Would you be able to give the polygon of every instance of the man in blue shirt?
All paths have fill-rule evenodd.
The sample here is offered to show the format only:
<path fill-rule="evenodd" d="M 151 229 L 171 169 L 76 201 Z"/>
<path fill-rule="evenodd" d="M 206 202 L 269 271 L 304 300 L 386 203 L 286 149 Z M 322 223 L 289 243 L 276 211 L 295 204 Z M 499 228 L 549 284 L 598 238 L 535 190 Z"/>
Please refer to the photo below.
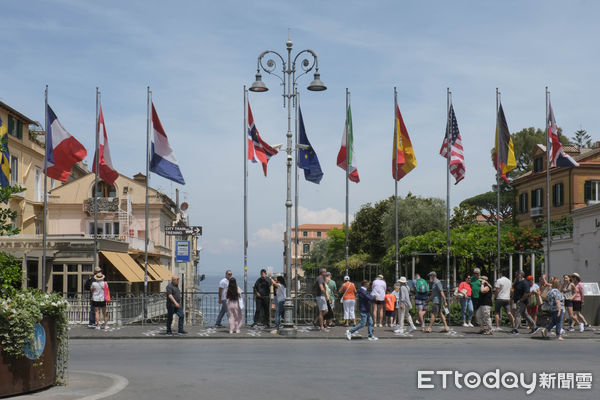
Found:
<path fill-rule="evenodd" d="M 360 316 L 360 323 L 351 329 L 346 331 L 346 339 L 351 340 L 352 335 L 361 328 L 367 324 L 368 330 L 368 340 L 374 341 L 379 339 L 373 335 L 373 319 L 371 313 L 371 303 L 375 301 L 376 297 L 367 292 L 367 290 L 370 284 L 369 280 L 363 280 L 361 286 L 361 287 L 358 291 L 359 308 Z"/>

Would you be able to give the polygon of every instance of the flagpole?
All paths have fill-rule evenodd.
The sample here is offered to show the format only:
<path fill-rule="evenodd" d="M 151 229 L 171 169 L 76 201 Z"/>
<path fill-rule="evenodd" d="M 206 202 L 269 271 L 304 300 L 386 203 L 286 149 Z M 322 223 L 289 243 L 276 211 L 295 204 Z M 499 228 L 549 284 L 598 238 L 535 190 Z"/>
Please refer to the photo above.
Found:
<path fill-rule="evenodd" d="M 451 93 L 448 87 L 447 89 L 447 117 L 446 140 L 446 158 L 447 162 L 446 177 L 447 182 L 446 211 L 446 273 L 448 297 L 450 299 L 450 223 L 450 164 L 452 155 L 451 138 L 451 132 L 453 127 L 449 126 L 452 122 L 450 115 Z"/>
<path fill-rule="evenodd" d="M 397 119 L 396 115 L 397 103 L 397 89 L 398 88 L 394 87 L 394 152 L 394 164 L 395 174 L 394 178 L 395 186 L 394 198 L 395 210 L 395 245 L 395 281 L 398 281 L 398 261 L 399 255 L 398 242 L 399 238 L 398 227 L 398 164 L 397 156 L 398 152 L 397 149 L 399 144 L 397 142 L 398 133 L 397 128 Z"/>
<path fill-rule="evenodd" d="M 244 230 L 243 234 L 244 236 L 243 244 L 244 286 L 244 302 L 245 306 L 244 315 L 244 320 L 247 325 L 248 312 L 247 299 L 247 284 L 248 280 L 247 271 L 247 260 L 248 256 L 247 252 L 248 244 L 248 229 L 247 214 L 248 192 L 248 175 L 247 171 L 248 151 L 247 112 L 247 90 L 245 84 L 243 87 L 243 113 L 244 117 L 243 126 L 243 133 L 244 143 L 243 147 L 244 155 L 243 153 L 244 166 L 243 170 L 244 176 L 244 201 L 243 208 Z"/>
<path fill-rule="evenodd" d="M 148 250 L 149 234 L 148 230 L 149 214 L 149 188 L 150 178 L 149 174 L 150 154 L 150 135 L 151 113 L 151 106 L 152 102 L 151 97 L 151 91 L 148 85 L 147 90 L 147 124 L 146 147 L 146 160 L 145 205 L 145 228 L 144 253 L 145 257 L 144 270 L 144 317 L 147 317 L 147 311 L 145 305 L 145 300 L 147 295 L 148 283 Z"/>
<path fill-rule="evenodd" d="M 546 272 L 548 279 L 550 276 L 550 257 L 551 235 L 551 218 L 550 195 L 550 189 L 551 185 L 550 178 L 550 168 L 552 164 L 551 160 L 550 147 L 550 133 L 548 129 L 549 121 L 549 98 L 550 94 L 546 85 L 545 90 L 546 114 L 546 146 L 547 159 L 546 168 L 546 196 L 547 218 L 547 239 Z"/>
<path fill-rule="evenodd" d="M 46 85 L 45 92 L 45 121 L 44 119 L 46 136 L 45 144 L 44 169 L 44 193 L 43 216 L 43 241 L 42 264 L 42 290 L 44 293 L 47 292 L 46 272 L 47 254 L 47 170 L 48 166 L 47 162 L 48 148 L 49 143 L 48 136 L 48 85 Z"/>
<path fill-rule="evenodd" d="M 96 117 L 95 132 L 96 136 L 95 145 L 95 162 L 93 167 L 95 171 L 94 186 L 94 266 L 95 268 L 99 267 L 98 252 L 98 241 L 97 234 L 98 230 L 97 226 L 98 222 L 98 191 L 99 163 L 99 115 L 100 97 L 100 93 L 98 87 L 96 87 Z"/>
<path fill-rule="evenodd" d="M 345 220 L 345 259 L 346 275 L 350 274 L 349 273 L 349 264 L 348 260 L 349 256 L 349 172 L 350 168 L 349 159 L 350 148 L 349 137 L 350 131 L 349 127 L 350 121 L 348 120 L 348 116 L 349 98 L 350 94 L 347 87 L 346 89 L 346 154 L 346 199 Z"/>
<path fill-rule="evenodd" d="M 496 214 L 497 220 L 497 252 L 496 271 L 500 270 L 500 244 L 501 240 L 500 229 L 500 176 L 501 172 L 500 165 L 501 167 L 500 156 L 500 143 L 499 120 L 499 99 L 500 93 L 496 87 L 496 112 L 497 116 L 496 127 L 496 163 L 497 175 L 496 179 L 497 187 L 497 210 Z"/>

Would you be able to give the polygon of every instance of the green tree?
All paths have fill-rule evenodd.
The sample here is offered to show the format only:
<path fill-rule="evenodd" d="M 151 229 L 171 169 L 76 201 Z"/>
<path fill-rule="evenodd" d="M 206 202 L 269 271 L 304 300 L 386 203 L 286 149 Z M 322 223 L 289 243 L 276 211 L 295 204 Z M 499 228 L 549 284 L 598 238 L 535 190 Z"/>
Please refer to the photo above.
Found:
<path fill-rule="evenodd" d="M 409 192 L 404 198 L 398 197 L 398 233 L 399 239 L 408 236 L 414 236 L 423 234 L 430 231 L 445 229 L 446 213 L 445 201 L 438 198 L 425 198 L 413 195 Z M 387 204 L 387 210 L 383 217 L 383 227 L 384 239 L 386 248 L 393 245 L 395 241 L 394 216 L 395 208 L 393 196 Z"/>
<path fill-rule="evenodd" d="M 391 202 L 393 205 L 393 197 L 388 199 L 379 201 L 373 206 L 369 203 L 363 205 L 355 215 L 349 235 L 349 244 L 351 253 L 365 253 L 368 257 L 368 261 L 373 262 L 379 261 L 386 251 L 386 245 L 384 235 L 383 219 Z"/>
<path fill-rule="evenodd" d="M 574 136 L 572 136 L 571 140 L 573 144 L 578 146 L 579 148 L 580 149 L 586 147 L 591 147 L 591 137 L 587 132 L 587 131 L 583 129 L 578 129 L 580 130 L 575 131 Z"/>
<path fill-rule="evenodd" d="M 452 216 L 450 220 L 450 225 L 451 229 L 459 228 L 465 226 L 472 225 L 477 223 L 477 216 L 480 214 L 477 208 L 473 206 L 467 204 L 463 205 L 462 204 L 457 207 L 453 208 Z"/>
<path fill-rule="evenodd" d="M 322 240 L 314 244 L 310 253 L 303 261 L 302 266 L 304 270 L 313 272 L 322 267 L 332 267 L 339 261 L 345 259 L 345 228 L 340 229 L 336 228 L 332 228 L 327 233 L 327 239 Z"/>
<path fill-rule="evenodd" d="M 488 224 L 496 224 L 498 208 L 497 205 L 497 198 L 496 185 L 494 185 L 491 191 L 480 194 L 464 200 L 460 204 L 461 207 L 471 207 L 475 209 L 477 213 L 483 216 Z M 515 191 L 510 185 L 503 181 L 501 181 L 500 192 L 500 210 L 499 210 L 501 221 L 508 221 L 513 219 L 513 212 L 515 205 Z"/>
<path fill-rule="evenodd" d="M 18 227 L 13 227 L 11 222 L 17 217 L 17 212 L 12 210 L 7 207 L 0 207 L 0 236 L 9 236 L 17 234 L 21 231 Z M 22 192 L 26 189 L 19 186 L 5 186 L 0 188 L 0 204 L 7 203 L 10 198 L 12 194 Z"/>
<path fill-rule="evenodd" d="M 5 293 L 11 290 L 20 288 L 22 283 L 22 268 L 21 261 L 13 256 L 4 252 L 0 252 L 0 294 Z"/>

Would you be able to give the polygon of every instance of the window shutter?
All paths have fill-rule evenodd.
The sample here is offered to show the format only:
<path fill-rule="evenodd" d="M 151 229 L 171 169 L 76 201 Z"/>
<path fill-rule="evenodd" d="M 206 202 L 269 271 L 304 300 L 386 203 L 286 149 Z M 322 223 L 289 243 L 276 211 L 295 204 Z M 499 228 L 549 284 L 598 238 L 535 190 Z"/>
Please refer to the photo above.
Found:
<path fill-rule="evenodd" d="M 538 189 L 539 191 L 539 207 L 543 207 L 544 203 L 543 198 L 543 189 Z"/>
<path fill-rule="evenodd" d="M 524 193 L 524 204 L 525 208 L 524 212 L 527 212 L 528 210 L 528 193 Z"/>
<path fill-rule="evenodd" d="M 8 123 L 7 130 L 8 128 L 8 133 L 14 136 L 14 127 L 15 129 L 14 122 L 15 122 L 12 116 L 10 115 L 8 115 Z"/>
<path fill-rule="evenodd" d="M 592 196 L 592 182 L 588 180 L 589 181 L 585 181 L 584 186 L 584 201 L 586 202 L 590 200 L 591 200 Z"/>
<path fill-rule="evenodd" d="M 535 191 L 534 189 L 531 193 L 532 195 L 531 202 L 531 206 L 532 208 L 536 206 L 535 203 Z"/>
<path fill-rule="evenodd" d="M 17 122 L 17 130 L 16 137 L 20 139 L 24 138 L 23 137 L 22 133 L 23 131 L 23 126 L 22 122 L 18 121 Z"/>

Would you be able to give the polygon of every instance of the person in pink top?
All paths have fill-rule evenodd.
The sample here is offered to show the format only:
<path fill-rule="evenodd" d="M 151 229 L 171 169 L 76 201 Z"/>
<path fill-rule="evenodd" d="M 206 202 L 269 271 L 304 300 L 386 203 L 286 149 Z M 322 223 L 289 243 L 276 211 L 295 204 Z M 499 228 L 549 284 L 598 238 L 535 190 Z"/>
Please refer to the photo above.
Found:
<path fill-rule="evenodd" d="M 459 285 L 457 291 L 457 295 L 460 301 L 461 307 L 462 323 L 463 327 L 473 327 L 471 322 L 473 314 L 473 305 L 471 297 L 472 291 L 470 284 L 470 276 L 466 274 L 464 278 Z"/>
<path fill-rule="evenodd" d="M 582 332 L 584 331 L 585 327 L 588 323 L 582 313 L 584 302 L 584 290 L 583 285 L 581 282 L 580 274 L 574 272 L 571 276 L 572 281 L 575 286 L 574 294 L 572 298 L 573 310 L 573 320 L 571 323 L 571 331 L 574 327 L 575 321 L 579 321 L 579 331 Z"/>

